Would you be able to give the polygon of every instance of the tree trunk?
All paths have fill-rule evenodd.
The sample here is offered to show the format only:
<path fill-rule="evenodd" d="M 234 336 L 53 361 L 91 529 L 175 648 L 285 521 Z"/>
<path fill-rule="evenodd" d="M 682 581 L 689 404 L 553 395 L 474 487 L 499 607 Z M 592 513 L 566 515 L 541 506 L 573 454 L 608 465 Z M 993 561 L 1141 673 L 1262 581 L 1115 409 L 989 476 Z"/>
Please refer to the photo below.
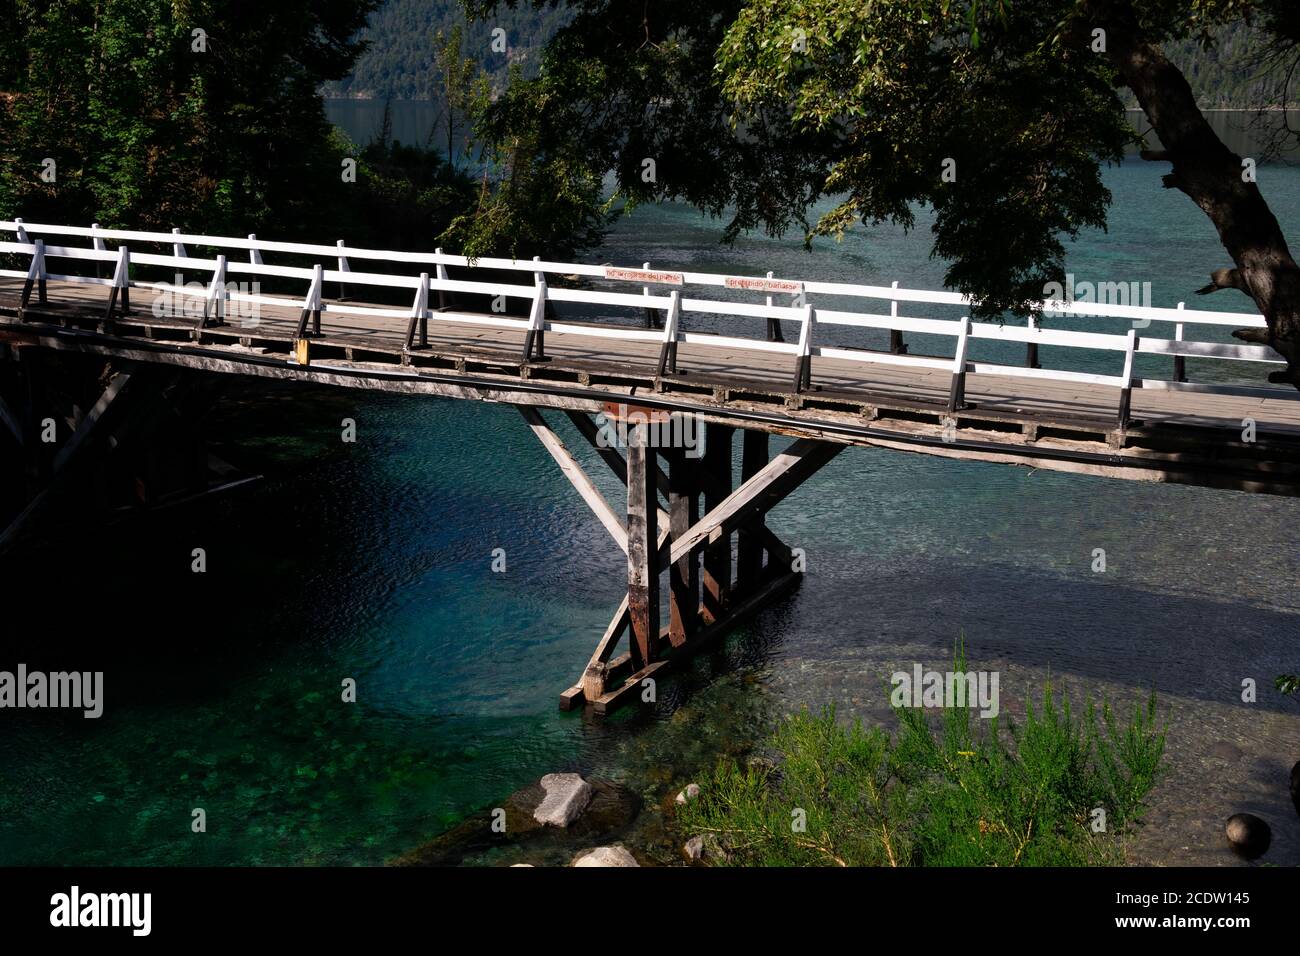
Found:
<path fill-rule="evenodd" d="M 1300 385 L 1300 269 L 1292 255 L 1278 222 L 1255 183 L 1244 178 L 1243 160 L 1220 140 L 1203 116 L 1184 76 L 1142 32 L 1129 0 L 1092 0 L 1086 9 L 1092 20 L 1105 28 L 1108 57 L 1145 111 L 1174 168 L 1164 179 L 1165 188 L 1177 188 L 1187 194 L 1212 221 L 1224 247 L 1234 261 L 1245 289 L 1267 321 L 1268 330 L 1238 330 L 1237 337 L 1268 344 L 1287 360 L 1287 370 L 1269 375 L 1269 381 Z"/>

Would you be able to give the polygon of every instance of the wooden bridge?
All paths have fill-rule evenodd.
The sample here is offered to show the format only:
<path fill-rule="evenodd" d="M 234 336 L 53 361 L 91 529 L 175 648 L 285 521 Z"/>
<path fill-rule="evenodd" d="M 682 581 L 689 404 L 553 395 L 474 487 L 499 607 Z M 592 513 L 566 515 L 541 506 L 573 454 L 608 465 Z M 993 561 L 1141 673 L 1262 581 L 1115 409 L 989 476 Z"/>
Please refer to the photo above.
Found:
<path fill-rule="evenodd" d="M 848 445 L 868 446 L 1138 480 L 1167 481 L 1286 495 L 1300 494 L 1300 392 L 1234 379 L 1230 368 L 1285 364 L 1267 347 L 1196 339 L 1187 330 L 1264 326 L 1261 316 L 1090 302 L 1044 302 L 1061 327 L 1098 317 L 1132 322 L 1123 333 L 1044 327 L 1039 322 L 971 323 L 962 295 L 884 286 L 556 262 L 486 259 L 213 236 L 30 224 L 0 221 L 0 251 L 18 268 L 0 269 L 0 443 L 19 502 L 0 518 L 0 550 L 18 545 L 68 491 L 103 481 L 103 463 L 166 417 L 184 438 L 212 379 L 247 376 L 513 404 L 627 557 L 628 592 L 578 681 L 560 699 L 565 708 L 587 702 L 600 713 L 634 697 L 642 683 L 797 584 L 802 565 L 764 520 L 767 512 Z M 543 415 L 565 414 L 627 488 L 626 506 L 608 503 Z M 198 446 L 182 470 L 192 492 L 228 487 L 240 478 Z M 704 448 L 657 438 L 691 433 L 690 424 L 702 426 Z M 661 627 L 660 575 L 667 575 L 667 627 Z M 1164 365 L 1166 377 L 1141 377 L 1138 364 Z M 772 433 L 795 439 L 773 456 L 768 451 Z M 76 381 L 48 382 L 53 366 Z M 626 427 L 625 445 L 606 439 Z"/>

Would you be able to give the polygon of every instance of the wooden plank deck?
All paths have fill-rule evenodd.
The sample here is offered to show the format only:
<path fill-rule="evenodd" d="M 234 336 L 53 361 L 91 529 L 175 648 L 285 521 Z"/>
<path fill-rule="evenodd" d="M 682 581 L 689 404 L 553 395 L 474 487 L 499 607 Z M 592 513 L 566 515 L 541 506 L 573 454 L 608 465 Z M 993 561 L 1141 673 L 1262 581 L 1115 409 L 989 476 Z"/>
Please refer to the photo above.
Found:
<path fill-rule="evenodd" d="M 951 379 L 947 371 L 814 357 L 812 392 L 793 392 L 794 356 L 695 342 L 678 345 L 678 373 L 656 381 L 659 343 L 547 331 L 545 363 L 521 363 L 523 330 L 430 318 L 427 347 L 404 353 L 407 319 L 323 313 L 321 337 L 312 339 L 310 365 L 297 365 L 290 355 L 301 310 L 300 301 L 260 305 L 256 322 L 232 314 L 225 325 L 198 330 L 198 317 L 154 312 L 155 293 L 133 288 L 131 315 L 102 324 L 109 289 L 103 286 L 50 281 L 45 305 L 33 300 L 19 317 L 20 281 L 0 278 L 0 343 L 75 350 L 128 360 L 163 362 L 238 374 L 300 379 L 328 384 L 594 411 L 615 400 L 700 414 L 710 421 L 773 432 L 952 457 L 1023 464 L 1123 478 L 1175 481 L 1273 493 L 1300 494 L 1300 401 L 1134 388 L 1131 424 L 1122 434 L 1115 429 L 1119 389 L 1102 385 L 968 373 L 965 409 L 952 416 L 945 410 Z M 1258 441 L 1242 442 L 1243 419 L 1255 421 Z"/>

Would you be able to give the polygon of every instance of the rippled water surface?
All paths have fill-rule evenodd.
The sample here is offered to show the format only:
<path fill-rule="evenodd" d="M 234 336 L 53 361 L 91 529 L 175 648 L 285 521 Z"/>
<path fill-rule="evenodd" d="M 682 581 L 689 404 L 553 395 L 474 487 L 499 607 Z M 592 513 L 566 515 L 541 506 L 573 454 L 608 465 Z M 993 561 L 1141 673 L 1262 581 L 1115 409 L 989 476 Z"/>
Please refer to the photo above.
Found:
<path fill-rule="evenodd" d="M 1050 676 L 1077 696 L 1103 694 L 1126 705 L 1155 689 L 1170 722 L 1167 774 L 1129 851 L 1136 862 L 1232 862 L 1220 844 L 1223 818 L 1250 809 L 1274 823 L 1273 862 L 1300 863 L 1300 824 L 1286 797 L 1286 771 L 1300 755 L 1300 710 L 1271 691 L 1273 676 L 1300 666 L 1296 500 L 1101 479 L 871 450 L 847 450 L 771 515 L 774 529 L 809 555 L 804 586 L 664 687 L 654 712 L 599 722 L 556 711 L 556 695 L 577 676 L 619 598 L 624 559 L 510 407 L 326 391 L 261 389 L 234 397 L 211 425 L 227 457 L 263 470 L 267 481 L 236 497 L 93 533 L 4 570 L 5 603 L 33 609 L 28 625 L 6 636 L 1 666 L 105 671 L 106 714 L 100 719 L 7 710 L 0 721 L 0 863 L 382 863 L 547 772 L 571 768 L 621 779 L 655 800 L 726 752 L 747 748 L 779 714 L 834 700 L 844 711 L 887 722 L 884 680 L 913 661 L 941 669 L 962 634 L 974 666 L 1000 670 L 1004 710 L 1017 714 Z M 716 246 L 717 227 L 686 209 L 646 209 L 624 222 L 592 260 L 938 286 L 943 268 L 928 259 L 928 237 L 879 228 L 804 254 L 797 240 L 747 239 L 731 250 Z M 1184 197 L 1159 189 L 1159 169 L 1134 163 L 1108 173 L 1117 201 L 1110 234 L 1089 233 L 1069 254 L 1080 277 L 1152 281 L 1156 305 L 1182 300 L 1225 260 L 1208 223 Z M 1300 224 L 1300 169 L 1263 169 L 1264 188 L 1284 224 Z M 582 456 L 613 501 L 619 488 L 595 458 Z M 192 548 L 207 549 L 208 573 L 189 573 Z M 339 441 L 342 418 L 357 419 L 358 442 Z M 190 834 L 191 811 L 206 809 L 208 833 Z M 357 680 L 357 704 L 340 703 L 341 680 Z M 1241 702 L 1242 680 L 1258 682 L 1258 702 Z M 1106 573 L 1091 570 L 1094 548 L 1106 549 Z M 494 548 L 506 550 L 506 572 L 491 572 Z M 1244 297 L 1218 306 L 1247 309 Z"/>

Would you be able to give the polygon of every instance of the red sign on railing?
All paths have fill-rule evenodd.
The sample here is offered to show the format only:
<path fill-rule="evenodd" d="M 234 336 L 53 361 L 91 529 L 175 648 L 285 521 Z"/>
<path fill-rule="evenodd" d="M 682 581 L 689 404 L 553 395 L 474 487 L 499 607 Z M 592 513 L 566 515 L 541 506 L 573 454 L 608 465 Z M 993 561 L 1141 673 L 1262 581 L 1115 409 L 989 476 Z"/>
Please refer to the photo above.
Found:
<path fill-rule="evenodd" d="M 682 273 L 666 272 L 605 266 L 603 276 L 607 279 L 674 285 L 684 285 L 684 279 Z"/>
<path fill-rule="evenodd" d="M 799 281 L 749 277 L 725 277 L 724 284 L 726 288 L 739 289 L 749 291 L 773 293 L 784 293 L 795 295 L 803 293 L 803 283 Z"/>

